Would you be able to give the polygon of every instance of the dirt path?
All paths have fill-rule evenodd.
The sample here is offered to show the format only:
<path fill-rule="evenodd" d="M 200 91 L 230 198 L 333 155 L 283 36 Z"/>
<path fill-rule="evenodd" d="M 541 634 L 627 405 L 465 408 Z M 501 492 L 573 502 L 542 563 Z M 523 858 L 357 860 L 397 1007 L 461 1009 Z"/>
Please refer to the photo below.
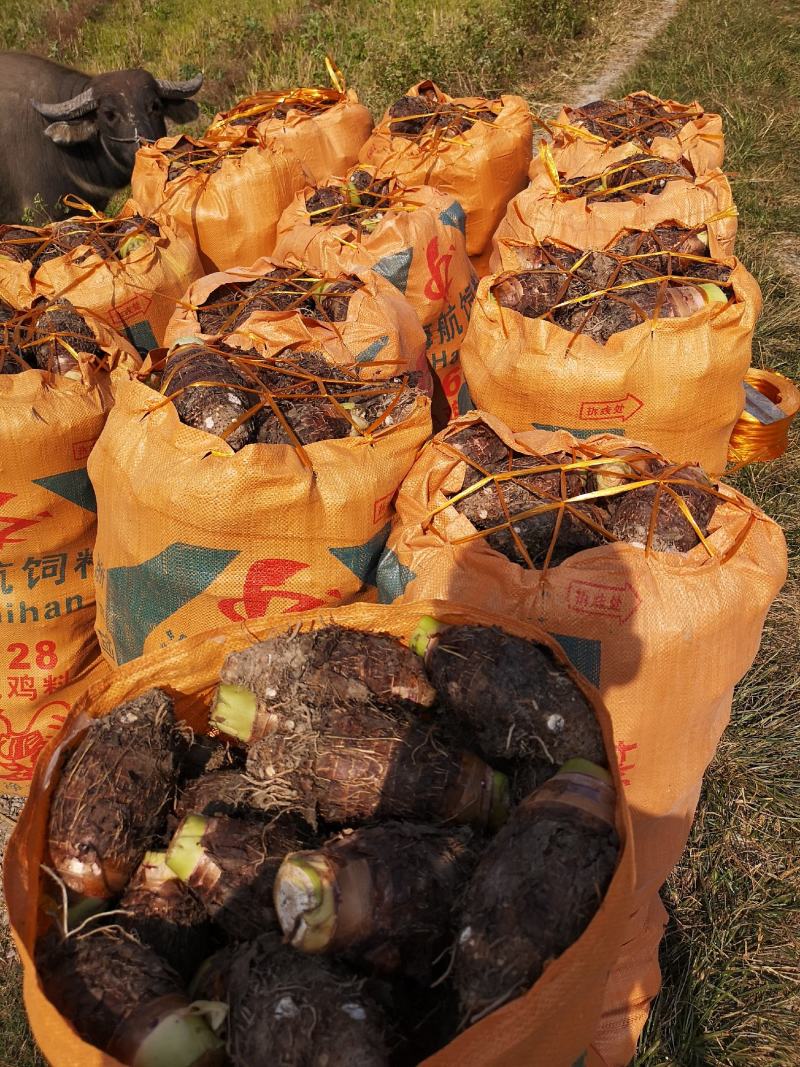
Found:
<path fill-rule="evenodd" d="M 601 99 L 607 95 L 629 70 L 633 69 L 650 43 L 676 15 L 682 0 L 661 0 L 654 10 L 647 9 L 635 18 L 622 39 L 611 50 L 590 76 L 573 90 L 573 98 L 576 103 Z"/>
<path fill-rule="evenodd" d="M 583 44 L 578 47 L 568 63 L 559 64 L 552 77 L 545 82 L 543 100 L 533 101 L 533 105 L 544 117 L 553 117 L 564 102 L 576 105 L 601 98 L 612 92 L 615 86 L 638 62 L 652 40 L 657 37 L 677 14 L 684 0 L 642 0 L 635 12 L 626 0 L 610 0 L 601 21 L 585 36 Z"/>

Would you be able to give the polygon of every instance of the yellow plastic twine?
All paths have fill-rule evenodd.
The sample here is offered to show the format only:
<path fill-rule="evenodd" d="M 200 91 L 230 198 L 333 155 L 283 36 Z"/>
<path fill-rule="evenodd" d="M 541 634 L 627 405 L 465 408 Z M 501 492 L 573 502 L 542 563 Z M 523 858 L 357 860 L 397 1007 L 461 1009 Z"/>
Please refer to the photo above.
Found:
<path fill-rule="evenodd" d="M 240 101 L 230 110 L 221 114 L 220 118 L 210 125 L 205 136 L 211 138 L 235 121 L 252 119 L 255 124 L 266 113 L 270 113 L 276 106 L 283 105 L 290 107 L 298 105 L 307 107 L 317 112 L 324 110 L 340 102 L 346 96 L 346 82 L 344 76 L 331 57 L 327 55 L 325 61 L 326 69 L 332 84 L 332 88 L 316 87 L 298 87 L 287 90 L 261 91 Z"/>
<path fill-rule="evenodd" d="M 791 381 L 777 372 L 753 367 L 746 374 L 745 383 L 766 398 L 777 409 L 771 422 L 763 422 L 757 415 L 745 410 L 735 425 L 729 444 L 729 462 L 739 467 L 756 462 L 767 462 L 782 456 L 787 451 L 789 428 L 800 407 L 800 389 Z M 784 416 L 778 416 L 779 410 Z"/>

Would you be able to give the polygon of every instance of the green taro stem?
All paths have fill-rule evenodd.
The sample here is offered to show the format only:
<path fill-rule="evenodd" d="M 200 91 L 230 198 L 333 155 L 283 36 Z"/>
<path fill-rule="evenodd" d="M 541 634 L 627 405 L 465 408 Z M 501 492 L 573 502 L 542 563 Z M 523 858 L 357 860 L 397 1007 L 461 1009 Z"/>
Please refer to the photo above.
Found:
<path fill-rule="evenodd" d="M 222 1063 L 223 1043 L 211 1030 L 200 1014 L 187 1012 L 173 1012 L 163 1018 L 141 1043 L 132 1062 L 132 1067 L 191 1067 L 199 1061 L 205 1063 Z M 218 1058 L 208 1055 L 218 1051 Z"/>
<path fill-rule="evenodd" d="M 416 627 L 410 636 L 409 643 L 410 649 L 420 657 L 424 657 L 434 636 L 442 632 L 447 628 L 445 624 L 430 615 L 421 616 Z"/>
<path fill-rule="evenodd" d="M 257 699 L 255 694 L 245 686 L 224 683 L 220 683 L 217 689 L 213 706 L 210 715 L 210 721 L 222 732 L 229 736 L 234 737 L 246 743 L 251 740 L 257 713 Z"/>
<path fill-rule="evenodd" d="M 494 771 L 492 775 L 491 782 L 491 792 L 490 807 L 487 822 L 487 829 L 494 832 L 504 825 L 508 818 L 510 811 L 511 803 L 509 781 L 507 776 L 501 772 Z"/>
<path fill-rule="evenodd" d="M 574 758 L 569 760 L 560 767 L 557 774 L 574 773 L 582 774 L 593 777 L 613 786 L 613 780 L 610 773 L 604 768 L 584 758 Z"/>
<path fill-rule="evenodd" d="M 336 894 L 328 866 L 323 857 L 308 853 L 307 856 L 288 856 L 281 865 L 275 880 L 274 897 L 276 912 L 284 934 L 289 937 L 294 948 L 307 953 L 326 952 L 334 934 L 336 925 Z"/>
<path fill-rule="evenodd" d="M 167 865 L 182 882 L 188 883 L 192 875 L 205 856 L 202 840 L 207 826 L 207 819 L 200 815 L 191 814 L 186 816 L 178 828 L 168 848 L 166 859 Z"/>

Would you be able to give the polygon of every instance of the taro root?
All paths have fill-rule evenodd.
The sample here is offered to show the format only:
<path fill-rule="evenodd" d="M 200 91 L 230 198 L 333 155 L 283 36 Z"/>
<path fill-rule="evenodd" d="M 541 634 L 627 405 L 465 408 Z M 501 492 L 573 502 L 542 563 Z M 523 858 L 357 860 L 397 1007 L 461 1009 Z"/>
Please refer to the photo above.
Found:
<path fill-rule="evenodd" d="M 571 124 L 581 126 L 589 132 L 604 139 L 611 145 L 632 141 L 648 148 L 656 137 L 673 138 L 688 123 L 699 117 L 699 113 L 688 108 L 680 111 L 671 111 L 663 103 L 643 94 L 632 94 L 621 100 L 601 99 L 576 108 L 566 106 L 565 111 Z"/>
<path fill-rule="evenodd" d="M 181 136 L 173 146 L 162 149 L 163 156 L 169 161 L 167 176 L 167 182 L 173 181 L 188 173 L 196 174 L 211 175 L 221 168 L 226 159 L 236 158 L 242 155 L 249 146 L 243 145 L 219 147 L 213 144 L 193 143 Z"/>
<path fill-rule="evenodd" d="M 292 433 L 301 445 L 308 445 L 318 441 L 342 439 L 350 436 L 354 425 L 330 402 L 303 401 L 299 402 L 284 401 L 278 405 L 284 418 L 291 428 Z M 277 416 L 270 411 L 273 417 L 262 420 L 257 437 L 258 443 L 269 444 L 295 444 Z"/>
<path fill-rule="evenodd" d="M 255 796 L 256 791 L 240 769 L 218 769 L 206 773 L 190 782 L 179 797 L 176 806 L 176 815 L 181 818 L 193 813 L 208 816 L 224 815 L 229 816 L 251 813 L 259 808 Z"/>
<path fill-rule="evenodd" d="M 188 1012 L 189 1002 L 178 976 L 150 947 L 112 928 L 100 928 L 59 939 L 53 931 L 39 941 L 37 955 L 37 969 L 48 997 L 58 1011 L 68 1018 L 82 1038 L 124 1063 L 142 1067 L 218 1067 L 224 1063 L 224 1047 L 200 1015 Z"/>
<path fill-rule="evenodd" d="M 229 992 L 228 1053 L 233 1067 L 261 1067 L 265 1064 L 307 1067 L 388 1067 L 389 1057 L 386 1042 L 387 1023 L 381 1012 L 364 991 L 363 984 L 342 966 L 322 959 L 307 957 L 282 945 L 279 936 L 267 934 L 241 947 L 231 966 Z"/>
<path fill-rule="evenodd" d="M 227 283 L 212 291 L 197 311 L 198 322 L 203 333 L 209 335 L 227 335 L 235 332 L 255 312 L 279 312 L 292 310 L 306 317 L 326 322 L 338 322 L 346 320 L 350 298 L 363 284 L 358 278 L 349 276 L 337 279 L 328 279 L 313 275 L 303 268 L 277 267 L 263 276 L 247 283 Z"/>
<path fill-rule="evenodd" d="M 190 982 L 188 990 L 192 1000 L 218 1001 L 223 1002 L 227 1001 L 230 972 L 231 965 L 238 949 L 235 944 L 228 944 L 204 960 L 197 969 Z"/>
<path fill-rule="evenodd" d="M 239 750 L 220 738 L 205 734 L 197 733 L 192 736 L 182 760 L 180 770 L 184 782 L 212 772 L 233 769 L 244 764 L 238 759 Z"/>
<path fill-rule="evenodd" d="M 370 172 L 363 169 L 357 169 L 351 172 L 347 181 L 341 184 L 320 186 L 307 198 L 305 203 L 311 225 L 328 225 L 349 224 L 359 231 L 372 231 L 381 220 L 384 214 L 392 205 L 392 199 L 388 196 L 390 180 L 373 176 Z"/>
<path fill-rule="evenodd" d="M 0 231 L 0 254 L 19 261 L 30 260 L 35 271 L 48 261 L 69 253 L 82 246 L 88 247 L 86 255 L 97 254 L 104 260 L 112 256 L 123 259 L 151 239 L 160 237 L 160 229 L 154 221 L 133 213 L 124 219 L 113 218 L 97 220 L 77 217 L 54 222 L 43 228 L 32 229 L 9 227 Z"/>
<path fill-rule="evenodd" d="M 275 880 L 275 907 L 285 938 L 295 948 L 310 954 L 345 954 L 386 974 L 401 970 L 421 981 L 431 981 L 434 960 L 441 955 L 450 934 L 453 903 L 478 858 L 470 831 L 439 830 L 422 825 L 389 822 L 345 833 L 327 842 L 322 849 L 291 854 L 285 858 Z"/>
<path fill-rule="evenodd" d="M 187 980 L 215 945 L 214 929 L 203 907 L 167 865 L 165 852 L 150 852 L 146 854 L 120 901 L 119 908 L 128 913 L 121 921 L 122 927 L 155 951 Z"/>
<path fill-rule="evenodd" d="M 260 818 L 235 818 L 190 814 L 181 821 L 167 850 L 167 864 L 199 899 L 209 916 L 230 936 L 238 940 L 254 937 L 277 924 L 273 903 L 273 885 L 276 873 L 285 854 L 307 843 L 298 823 L 287 815 L 270 823 Z"/>
<path fill-rule="evenodd" d="M 110 898 L 124 888 L 164 823 L 177 776 L 176 758 L 177 738 L 172 701 L 163 691 L 154 688 L 122 704 L 106 716 L 93 720 L 79 744 L 70 753 L 52 796 L 48 833 L 49 849 L 55 870 L 70 888 L 88 897 Z"/>
<path fill-rule="evenodd" d="M 173 402 L 181 422 L 225 439 L 234 452 L 256 441 L 256 423 L 253 417 L 244 417 L 258 402 L 257 381 L 252 380 L 224 355 L 202 344 L 176 345 L 166 360 L 162 380 L 162 390 Z"/>
<path fill-rule="evenodd" d="M 473 108 L 455 101 L 440 101 L 432 88 L 422 89 L 419 95 L 404 95 L 392 104 L 389 109 L 391 135 L 412 139 L 437 130 L 443 137 L 454 137 L 469 130 L 478 121 L 494 123 L 497 116 L 487 107 Z"/>
<path fill-rule="evenodd" d="M 469 1023 L 526 992 L 548 965 L 580 937 L 601 904 L 617 863 L 619 844 L 614 827 L 615 794 L 607 772 L 582 760 L 575 760 L 526 799 L 513 812 L 507 824 L 488 845 L 467 888 L 456 945 L 454 978 L 464 1016 Z"/>
<path fill-rule="evenodd" d="M 646 195 L 658 195 L 663 192 L 669 181 L 680 179 L 692 181 L 695 175 L 682 163 L 665 161 L 651 156 L 636 155 L 607 168 L 599 174 L 589 177 L 580 176 L 560 182 L 559 193 L 572 198 L 590 197 L 612 202 L 628 201 Z"/>
<path fill-rule="evenodd" d="M 731 268 L 709 258 L 705 231 L 667 224 L 649 231 L 628 233 L 607 250 L 583 252 L 546 241 L 525 251 L 528 269 L 500 274 L 490 290 L 499 304 L 530 318 L 547 317 L 551 322 L 577 335 L 582 334 L 602 345 L 613 335 L 655 318 L 688 317 L 710 303 L 727 301 Z"/>
<path fill-rule="evenodd" d="M 19 373 L 32 368 L 25 359 L 19 347 L 19 336 L 14 321 L 17 315 L 17 311 L 0 298 L 0 374 L 10 374 Z"/>
<path fill-rule="evenodd" d="M 356 436 L 369 428 L 378 429 L 398 423 L 410 414 L 421 394 L 419 373 L 404 374 L 376 383 L 366 382 L 334 365 L 317 353 L 292 350 L 267 359 L 255 350 L 244 352 L 220 342 L 210 345 L 186 343 L 175 346 L 163 370 L 162 387 L 172 399 L 182 422 L 225 438 L 236 452 L 247 443 L 299 445 Z M 242 422 L 243 415 L 250 410 L 252 414 Z"/>
<path fill-rule="evenodd" d="M 425 666 L 449 713 L 469 726 L 487 760 L 542 758 L 559 766 L 571 758 L 580 757 L 602 765 L 606 762 L 602 733 L 593 710 L 578 686 L 546 647 L 480 624 L 442 628 L 428 637 L 423 650 Z"/>
<path fill-rule="evenodd" d="M 31 321 L 30 329 L 31 339 L 34 343 L 29 352 L 38 367 L 54 374 L 81 377 L 74 354 L 81 353 L 92 355 L 101 360 L 105 357 L 92 332 L 85 321 L 68 300 L 58 299 L 47 305 L 44 310 Z"/>
<path fill-rule="evenodd" d="M 647 485 L 608 498 L 609 515 L 605 526 L 620 540 L 643 547 L 648 543 L 649 531 L 653 530 L 650 546 L 655 551 L 687 552 L 700 543 L 697 533 L 683 512 L 678 502 L 664 486 Z M 713 484 L 698 466 L 679 467 L 670 477 L 669 487 L 685 504 L 703 536 L 707 536 L 709 523 L 718 502 Z M 668 463 L 654 463 L 648 465 L 650 474 L 657 474 L 668 469 Z M 675 483 L 682 480 L 697 484 L 682 485 Z M 642 471 L 641 476 L 646 478 L 648 471 Z M 654 509 L 657 516 L 653 524 Z"/>
<path fill-rule="evenodd" d="M 0 256 L 16 262 L 24 262 L 32 259 L 36 248 L 41 244 L 40 231 L 33 228 L 10 226 L 0 226 Z"/>
<path fill-rule="evenodd" d="M 638 256 L 649 254 L 647 260 L 626 264 L 626 277 L 639 270 L 639 276 L 644 277 L 655 270 L 662 273 L 699 275 L 713 281 L 727 281 L 731 270 L 709 259 L 707 230 L 671 225 L 656 226 L 651 231 L 634 231 L 617 240 L 609 251 L 626 256 Z M 707 262 L 699 262 L 694 257 L 703 257 Z"/>
<path fill-rule="evenodd" d="M 298 723 L 296 730 L 270 734 L 249 746 L 246 773 L 259 787 L 259 800 L 270 810 L 294 810 L 314 827 L 318 816 L 330 824 L 351 825 L 383 817 L 495 828 L 502 824 L 508 812 L 508 780 L 470 752 L 450 747 L 433 728 L 399 714 L 391 714 L 366 705 L 347 707 L 330 697 L 326 710 L 316 710 L 314 725 Z"/>
<path fill-rule="evenodd" d="M 493 481 L 459 500 L 461 490 L 453 495 L 454 507 L 479 530 L 494 530 L 485 537 L 487 544 L 513 562 L 528 563 L 521 548 L 525 549 L 533 567 L 544 564 L 555 530 L 557 509 L 520 519 L 524 511 L 551 501 L 566 500 L 648 478 L 664 479 L 669 487 L 659 489 L 659 509 L 651 547 L 659 551 L 688 551 L 700 542 L 695 530 L 670 492 L 669 488 L 684 501 L 704 537 L 718 500 L 714 487 L 699 467 L 675 467 L 638 448 L 611 452 L 601 465 L 586 471 L 561 470 L 547 471 L 503 481 Z M 556 566 L 577 552 L 615 539 L 641 546 L 646 545 L 657 488 L 652 484 L 590 500 L 578 500 L 567 504 L 548 565 Z M 513 452 L 487 425 L 476 422 L 446 439 L 476 466 L 468 466 L 462 488 L 471 487 L 488 475 L 559 464 L 566 466 L 587 456 L 562 453 L 533 457 Z M 506 524 L 509 520 L 522 548 Z M 686 479 L 698 485 L 681 485 Z"/>
<path fill-rule="evenodd" d="M 417 657 L 398 641 L 388 635 L 364 633 L 333 625 L 301 634 L 283 634 L 255 644 L 239 652 L 230 653 L 223 666 L 210 722 L 224 734 L 249 744 L 276 730 L 293 732 L 303 723 L 312 723 L 331 706 L 375 708 L 394 711 L 430 709 L 437 697 Z"/>
<path fill-rule="evenodd" d="M 561 519 L 550 562 L 553 566 L 578 551 L 604 542 L 596 527 L 602 527 L 603 513 L 595 504 L 587 501 L 513 520 L 513 528 L 507 525 L 509 518 L 552 502 L 577 496 L 586 490 L 585 475 L 579 471 L 543 471 L 521 475 L 512 480 L 493 481 L 456 501 L 455 508 L 479 530 L 494 530 L 484 538 L 487 544 L 514 562 L 527 563 L 523 548 L 534 565 L 544 563 L 551 545 L 561 509 Z M 448 443 L 488 473 L 495 474 L 569 462 L 570 458 L 565 452 L 536 458 L 513 452 L 484 424 L 475 424 L 448 438 Z M 485 477 L 477 467 L 467 465 L 461 492 L 478 483 Z"/>

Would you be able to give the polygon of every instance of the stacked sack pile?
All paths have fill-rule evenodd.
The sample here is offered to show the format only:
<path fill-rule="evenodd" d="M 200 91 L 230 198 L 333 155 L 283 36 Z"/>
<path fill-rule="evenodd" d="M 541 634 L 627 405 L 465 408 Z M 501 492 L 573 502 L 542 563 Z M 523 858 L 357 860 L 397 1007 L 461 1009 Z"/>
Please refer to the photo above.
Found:
<path fill-rule="evenodd" d="M 26 1001 L 36 1037 L 53 1063 L 220 1063 L 253 1064 L 266 1047 L 308 1056 L 294 1018 L 319 1011 L 329 1037 L 365 1063 L 605 1065 L 629 1063 L 659 981 L 657 950 L 665 918 L 658 891 L 685 846 L 706 768 L 729 717 L 733 689 L 756 655 L 765 615 L 787 572 L 782 532 L 748 500 L 719 482 L 744 420 L 782 427 L 791 416 L 792 384 L 765 382 L 750 368 L 752 333 L 762 304 L 757 284 L 734 254 L 737 215 L 724 171 L 720 116 L 644 94 L 564 110 L 534 157 L 532 113 L 519 96 L 454 98 L 425 80 L 395 100 L 377 125 L 331 64 L 331 86 L 258 93 L 217 114 L 203 137 L 167 137 L 138 151 L 130 200 L 115 219 L 84 213 L 46 227 L 0 226 L 0 373 L 8 409 L 0 575 L 10 638 L 0 717 L 0 788 L 31 794 L 6 867 L 6 895 L 26 974 Z M 190 959 L 168 949 L 176 926 L 201 930 L 201 957 L 221 946 L 227 962 L 189 980 Z M 483 942 L 484 907 L 454 901 L 445 870 L 467 879 L 462 854 L 476 857 L 474 901 L 496 900 Z M 334 916 L 332 891 L 319 872 L 351 861 L 357 894 Z M 387 856 L 427 840 L 447 861 L 420 852 L 417 882 Z M 336 956 L 315 968 L 275 949 L 280 924 L 290 945 Z M 551 832 L 572 843 L 532 886 Z M 289 1003 L 277 996 L 287 975 L 320 998 Z M 238 1006 L 270 1016 L 255 1041 Z M 103 933 L 102 915 L 124 911 L 123 935 Z M 345 1004 L 330 1000 L 331 975 L 354 992 Z M 120 757 L 111 776 L 82 777 Z M 94 1011 L 82 985 L 105 990 Z"/>

